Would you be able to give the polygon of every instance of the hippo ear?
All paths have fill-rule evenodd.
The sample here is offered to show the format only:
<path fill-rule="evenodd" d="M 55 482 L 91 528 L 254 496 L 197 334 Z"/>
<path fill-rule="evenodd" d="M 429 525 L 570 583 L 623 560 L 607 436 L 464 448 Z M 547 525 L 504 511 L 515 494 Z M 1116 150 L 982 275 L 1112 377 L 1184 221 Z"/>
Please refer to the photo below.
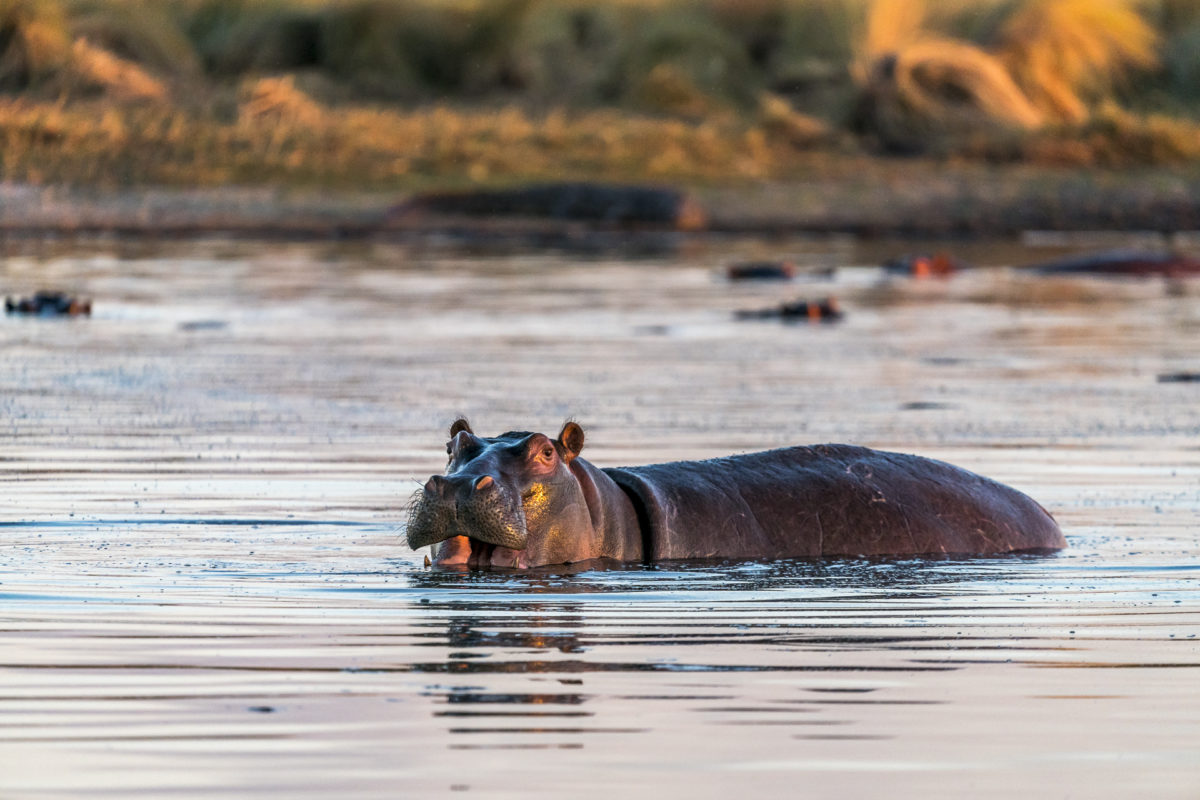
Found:
<path fill-rule="evenodd" d="M 458 418 L 452 425 L 449 432 L 450 438 L 454 438 L 458 433 L 465 430 L 467 432 L 473 434 L 473 432 L 468 422 L 465 418 Z"/>
<path fill-rule="evenodd" d="M 568 421 L 563 427 L 558 438 L 565 451 L 564 460 L 569 462 L 579 455 L 584 445 L 584 432 L 580 425 L 572 421 Z"/>

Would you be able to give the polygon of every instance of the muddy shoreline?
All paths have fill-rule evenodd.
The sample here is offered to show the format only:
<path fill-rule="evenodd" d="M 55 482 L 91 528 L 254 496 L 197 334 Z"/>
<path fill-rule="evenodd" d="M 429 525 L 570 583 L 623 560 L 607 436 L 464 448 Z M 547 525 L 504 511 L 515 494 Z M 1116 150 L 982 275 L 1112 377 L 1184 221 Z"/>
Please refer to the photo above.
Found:
<path fill-rule="evenodd" d="M 446 214 L 395 215 L 394 210 L 414 193 L 334 192 L 246 187 L 198 189 L 160 187 L 107 190 L 0 184 L 0 238 L 17 241 L 74 237 L 181 239 L 219 236 L 251 240 L 363 240 L 408 241 L 439 237 L 467 243 L 509 242 L 533 246 L 585 245 L 603 248 L 639 240 L 716 235 L 851 235 L 864 238 L 954 238 L 1009 237 L 1036 231 L 1150 231 L 1169 235 L 1200 230 L 1200 176 L 1160 169 L 1121 173 L 871 161 L 860 164 L 841 163 L 806 181 L 680 188 L 704 211 L 707 223 L 694 231 L 677 231 L 659 224 L 607 224 L 603 222 L 512 217 L 500 218 Z"/>

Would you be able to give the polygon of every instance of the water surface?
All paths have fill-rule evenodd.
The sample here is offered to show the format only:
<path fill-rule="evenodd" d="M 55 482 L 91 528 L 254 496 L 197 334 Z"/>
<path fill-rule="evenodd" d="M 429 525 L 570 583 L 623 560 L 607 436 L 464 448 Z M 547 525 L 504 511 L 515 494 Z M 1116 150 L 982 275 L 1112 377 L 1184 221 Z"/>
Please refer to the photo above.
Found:
<path fill-rule="evenodd" d="M 53 285 L 95 297 L 95 316 L 71 321 L 0 318 L 0 498 L 0 794 L 6 798 L 129 797 L 428 797 L 458 791 L 485 797 L 766 796 L 1198 797 L 1200 780 L 1200 383 L 1159 383 L 1158 375 L 1199 370 L 1200 285 L 1035 277 L 1011 268 L 1040 254 L 994 242 L 967 254 L 982 267 L 944 282 L 890 279 L 868 266 L 883 255 L 845 240 L 706 243 L 646 256 L 474 253 L 431 245 L 76 244 L 10 254 L 0 272 L 11 295 Z M 482 435 L 518 427 L 554 431 L 570 416 L 588 429 L 587 457 L 603 466 L 716 455 L 798 443 L 845 441 L 943 458 L 1027 490 L 1058 517 L 1072 547 L 1053 557 L 689 563 L 529 573 L 432 573 L 402 544 L 403 500 L 444 462 L 444 429 L 461 412 Z M 832 293 L 848 311 L 841 325 L 735 321 L 733 311 Z M 729 258 L 793 257 L 812 273 L 790 284 L 728 284 L 719 269 Z"/>

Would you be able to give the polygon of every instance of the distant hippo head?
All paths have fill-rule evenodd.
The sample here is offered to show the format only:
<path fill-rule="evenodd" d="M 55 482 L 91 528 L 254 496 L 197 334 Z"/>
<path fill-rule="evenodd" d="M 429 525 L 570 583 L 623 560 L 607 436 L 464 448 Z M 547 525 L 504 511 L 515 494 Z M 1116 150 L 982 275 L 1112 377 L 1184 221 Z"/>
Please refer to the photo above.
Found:
<path fill-rule="evenodd" d="M 433 475 L 413 499 L 406 536 L 412 549 L 434 545 L 434 562 L 440 565 L 522 567 L 580 561 L 604 556 L 603 532 L 597 532 L 595 523 L 604 516 L 589 509 L 589 499 L 595 506 L 596 493 L 591 466 L 576 459 L 583 446 L 584 434 L 579 425 L 569 421 L 554 440 L 542 433 L 508 432 L 493 438 L 476 437 L 465 419 L 453 423 L 447 448 L 449 460 L 445 475 Z"/>

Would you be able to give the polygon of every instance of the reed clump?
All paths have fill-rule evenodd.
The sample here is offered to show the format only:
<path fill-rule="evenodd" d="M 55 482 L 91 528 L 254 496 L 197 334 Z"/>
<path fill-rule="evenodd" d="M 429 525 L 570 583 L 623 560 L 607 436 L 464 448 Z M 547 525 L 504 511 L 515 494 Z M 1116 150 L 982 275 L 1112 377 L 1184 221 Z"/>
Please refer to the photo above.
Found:
<path fill-rule="evenodd" d="M 1126 0 L 1025 0 L 999 30 L 996 56 L 1034 104 L 1053 120 L 1075 123 L 1085 122 L 1089 115 L 1089 100 L 1106 96 L 1116 84 L 1127 81 L 1133 72 L 1152 69 L 1158 65 L 1158 35 L 1138 12 L 1137 6 Z"/>
<path fill-rule="evenodd" d="M 1133 75 L 1157 67 L 1158 35 L 1128 0 L 1022 0 L 1009 15 L 997 17 L 977 31 L 980 43 L 947 36 L 932 27 L 924 5 L 917 0 L 876 0 L 869 9 L 855 64 L 855 75 L 863 90 L 858 125 L 877 136 L 888 149 L 909 151 L 974 135 L 986 130 L 1014 129 L 1030 131 L 1049 125 L 1087 123 L 1096 100 L 1108 98 L 1117 86 L 1129 82 Z"/>

